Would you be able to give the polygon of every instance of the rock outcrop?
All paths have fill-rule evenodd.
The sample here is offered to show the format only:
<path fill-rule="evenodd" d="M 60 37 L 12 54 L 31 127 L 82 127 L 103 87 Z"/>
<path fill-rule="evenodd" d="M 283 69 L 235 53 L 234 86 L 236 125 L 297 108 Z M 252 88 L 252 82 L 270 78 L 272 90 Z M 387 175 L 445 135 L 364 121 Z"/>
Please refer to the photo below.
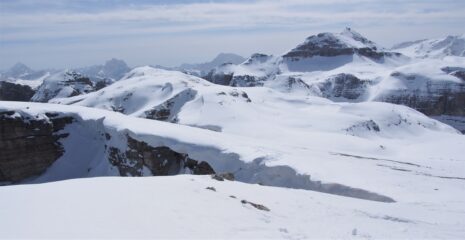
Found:
<path fill-rule="evenodd" d="M 164 121 L 173 122 L 178 122 L 177 115 L 182 107 L 188 102 L 194 99 L 197 93 L 194 89 L 187 89 L 182 91 L 166 101 L 150 110 L 144 112 L 145 114 L 145 118 Z"/>
<path fill-rule="evenodd" d="M 121 176 L 144 176 L 144 169 L 148 169 L 153 176 L 163 176 L 176 175 L 187 171 L 197 175 L 201 175 L 214 174 L 215 172 L 211 166 L 206 162 L 192 159 L 186 154 L 177 152 L 165 146 L 153 147 L 146 143 L 127 136 L 127 150 L 123 152 L 119 149 L 114 147 L 109 147 L 109 159 L 111 164 L 117 167 Z"/>
<path fill-rule="evenodd" d="M 4 81 L 0 82 L 0 100 L 7 101 L 29 101 L 31 98 L 35 93 L 35 92 L 31 87 L 24 85 L 17 84 Z"/>
<path fill-rule="evenodd" d="M 424 76 L 395 72 L 390 75 L 400 80 L 407 86 L 412 85 L 415 86 L 404 89 L 400 89 L 386 93 L 381 97 L 376 100 L 409 106 L 429 116 L 445 115 L 460 116 L 465 116 L 465 82 L 460 83 L 449 81 L 434 81 L 429 79 Z M 458 73 L 456 71 L 451 71 L 450 74 Z M 416 86 L 420 84 L 422 85 L 420 87 Z"/>
<path fill-rule="evenodd" d="M 375 60 L 379 60 L 386 56 L 388 57 L 395 56 L 399 56 L 402 54 L 391 52 L 386 52 L 379 49 L 375 44 L 358 33 L 348 28 L 340 34 L 326 33 L 321 33 L 307 38 L 305 42 L 283 55 L 283 58 L 287 60 L 296 61 L 303 58 L 310 58 L 316 56 L 327 57 L 331 57 L 345 55 L 353 55 L 355 54 L 367 57 Z"/>
<path fill-rule="evenodd" d="M 0 182 L 15 182 L 23 180 L 30 177 L 36 176 L 42 173 L 64 153 L 64 149 L 59 140 L 68 136 L 66 133 L 59 133 L 65 126 L 73 121 L 73 118 L 59 116 L 55 114 L 49 114 L 47 119 L 34 119 L 34 117 L 27 117 L 19 116 L 14 112 L 1 112 L 0 117 Z"/>
<path fill-rule="evenodd" d="M 324 97 L 332 99 L 337 98 L 341 98 L 349 100 L 360 100 L 363 95 L 366 94 L 369 84 L 369 80 L 362 80 L 351 74 L 346 74 L 342 73 L 331 77 L 324 82 L 319 87 Z"/>

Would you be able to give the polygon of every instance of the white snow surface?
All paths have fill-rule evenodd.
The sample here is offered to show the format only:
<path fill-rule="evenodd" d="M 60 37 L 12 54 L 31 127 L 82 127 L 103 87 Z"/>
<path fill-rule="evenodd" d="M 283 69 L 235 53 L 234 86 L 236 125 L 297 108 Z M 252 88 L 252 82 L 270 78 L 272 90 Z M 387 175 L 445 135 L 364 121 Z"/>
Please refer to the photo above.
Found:
<path fill-rule="evenodd" d="M 98 141 L 100 133 L 109 131 L 119 135 L 128 134 L 153 146 L 167 146 L 179 152 L 187 153 L 192 158 L 209 162 L 215 170 L 237 172 L 238 181 L 295 188 L 308 189 L 309 184 L 339 184 L 347 191 L 357 189 L 391 198 L 395 203 L 376 202 L 305 190 L 280 189 L 240 183 L 217 183 L 202 177 L 179 176 L 168 178 L 121 179 L 103 178 L 70 181 L 40 185 L 0 187 L 0 200 L 6 208 L 2 208 L 0 218 L 2 236 L 33 236 L 56 237 L 70 236 L 155 237 L 227 237 L 290 237 L 351 237 L 353 232 L 356 237 L 422 237 L 426 236 L 463 237 L 465 204 L 465 159 L 463 152 L 465 137 L 452 128 L 407 107 L 378 102 L 350 103 L 337 103 L 318 97 L 286 94 L 266 87 L 242 88 L 215 85 L 199 78 L 176 72 L 144 67 L 135 69 L 120 81 L 99 91 L 59 101 L 96 108 L 37 103 L 0 102 L 0 111 L 13 110 L 26 115 L 44 117 L 46 112 L 56 112 L 77 117 L 81 122 L 66 127 L 71 135 L 62 141 L 67 153 L 53 164 L 42 176 L 29 182 L 41 182 L 93 176 L 115 176 L 118 172 L 103 158 L 102 143 Z M 184 92 L 192 93 L 189 98 L 174 98 L 176 124 L 141 118 L 145 116 L 145 112 Z M 240 203 L 239 198 L 262 204 L 272 210 L 268 213 Z M 175 221 L 186 228 L 181 231 L 170 231 L 171 223 Z M 112 107 L 123 107 L 128 115 L 104 110 Z M 202 221 L 191 221 L 204 218 L 212 233 L 206 231 Z M 203 189 L 208 186 L 216 186 L 217 192 Z M 143 216 L 149 216 L 153 223 L 146 222 Z M 152 226 L 159 226 L 161 231 L 154 231 Z M 23 231 L 22 226 L 27 226 L 31 231 Z M 235 195 L 239 199 L 231 199 L 228 195 Z M 322 228 L 331 223 L 332 228 Z"/>
<path fill-rule="evenodd" d="M 73 180 L 37 185 L 10 186 L 0 188 L 0 204 L 7 207 L 0 208 L 0 233 L 3 238 L 133 238 L 232 239 L 305 239 L 309 238 L 328 239 L 436 239 L 440 238 L 453 239 L 463 238 L 465 219 L 463 195 L 457 195 L 455 201 L 439 204 L 430 204 L 422 202 L 382 203 L 346 198 L 309 191 L 270 187 L 227 181 L 221 182 L 213 180 L 206 176 L 182 175 L 171 177 L 119 178 L 97 178 Z M 241 200 L 263 205 L 271 211 L 258 210 L 249 204 L 242 204 Z M 216 191 L 205 189 L 213 186 Z"/>
<path fill-rule="evenodd" d="M 465 34 L 461 34 L 463 35 L 449 36 L 443 38 L 429 39 L 403 43 L 395 45 L 392 49 L 394 51 L 399 52 L 405 55 L 417 58 L 442 58 L 448 56 L 454 56 L 465 57 Z"/>
<path fill-rule="evenodd" d="M 407 107 L 374 101 L 397 91 L 410 91 L 420 95 L 433 87 L 454 86 L 450 91 L 463 91 L 461 80 L 443 71 L 444 67 L 465 68 L 464 57 L 446 56 L 439 58 L 386 58 L 381 62 L 355 55 L 339 59 L 333 66 L 335 58 L 314 57 L 291 67 L 279 57 L 252 58 L 241 64 L 220 66 L 217 70 L 241 76 L 252 76 L 266 80 L 263 87 L 246 88 L 217 85 L 191 75 L 148 67 L 135 68 L 117 82 L 98 91 L 74 97 L 51 99 L 55 104 L 0 102 L 0 111 L 13 110 L 19 114 L 46 118 L 45 112 L 57 112 L 77 118 L 79 122 L 65 127 L 71 136 L 61 140 L 67 152 L 42 175 L 22 183 L 40 183 L 73 178 L 115 176 L 119 173 L 105 158 L 101 133 L 110 132 L 115 136 L 129 135 L 152 146 L 167 146 L 176 151 L 189 154 L 193 159 L 206 161 L 218 172 L 235 172 L 237 182 L 217 182 L 206 176 L 181 175 L 170 177 L 123 178 L 89 178 L 42 184 L 0 187 L 0 205 L 9 207 L 0 208 L 0 237 L 31 237 L 164 238 L 287 238 L 291 239 L 314 238 L 436 238 L 465 239 L 465 136 L 449 126 Z M 340 73 L 350 74 L 369 82 L 367 91 L 357 103 L 342 99 L 323 99 L 319 86 Z M 350 47 L 376 47 L 373 42 L 353 40 L 361 38 L 352 31 L 346 31 L 336 36 Z M 390 198 L 395 202 L 380 202 L 342 196 L 346 193 L 360 194 L 356 189 L 364 191 L 367 196 L 381 195 Z M 164 121 L 148 119 L 154 111 L 170 110 Z M 269 207 L 269 212 L 259 210 L 250 205 L 240 203 L 242 199 Z M 332 187 L 338 185 L 339 189 L 323 192 L 314 186 Z M 459 118 L 443 116 L 436 118 L 444 121 L 463 121 Z M 290 88 L 288 80 L 292 78 L 301 81 Z M 217 191 L 205 189 L 213 186 Z M 252 183 L 276 186 L 267 187 Z"/>

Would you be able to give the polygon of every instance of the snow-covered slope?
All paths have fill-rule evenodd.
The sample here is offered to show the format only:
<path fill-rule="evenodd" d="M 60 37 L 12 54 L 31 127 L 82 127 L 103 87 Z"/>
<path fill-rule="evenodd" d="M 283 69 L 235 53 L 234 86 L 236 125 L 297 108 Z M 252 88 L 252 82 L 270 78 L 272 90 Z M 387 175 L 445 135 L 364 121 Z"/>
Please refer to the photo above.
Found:
<path fill-rule="evenodd" d="M 405 107 L 382 103 L 335 103 L 321 98 L 294 96 L 263 87 L 251 88 L 238 88 L 215 85 L 198 78 L 180 73 L 144 67 L 135 69 L 123 80 L 97 92 L 60 101 L 73 104 L 108 109 L 115 109 L 131 116 L 162 120 L 228 134 L 255 139 L 256 142 L 263 142 L 288 157 L 275 157 L 267 151 L 266 155 L 272 158 L 273 165 L 286 165 L 301 166 L 308 170 L 311 176 L 331 177 L 335 176 L 313 172 L 315 164 L 322 168 L 330 167 L 326 171 L 330 171 L 331 160 L 320 163 L 319 159 L 330 159 L 342 152 L 343 159 L 353 156 L 367 156 L 382 159 L 401 158 L 398 160 L 411 162 L 413 158 L 406 159 L 405 149 L 396 145 L 404 139 L 408 142 L 426 138 L 428 134 L 438 131 L 446 131 L 456 135 L 456 131 L 417 112 Z M 319 153 L 306 153 L 309 145 Z M 405 142 L 405 146 L 410 145 L 409 152 L 416 148 Z M 370 152 L 361 154 L 361 148 Z M 457 139 L 463 139 L 463 135 L 457 135 Z M 278 139 L 278 145 L 270 139 Z M 435 148 L 438 154 L 443 151 Z M 388 156 L 391 152 L 396 156 Z M 442 147 L 442 143 L 435 147 Z M 290 146 L 291 150 L 285 148 Z M 312 156 L 310 160 L 307 156 Z"/>
<path fill-rule="evenodd" d="M 323 98 L 283 93 L 266 87 L 242 88 L 217 85 L 196 77 L 177 72 L 141 67 L 133 70 L 125 78 L 99 91 L 76 97 L 56 100 L 64 103 L 94 107 L 70 106 L 55 104 L 0 102 L 0 120 L 7 130 L 0 137 L 12 143 L 3 146 L 0 158 L 1 177 L 22 183 L 38 183 L 74 178 L 102 176 L 144 176 L 194 173 L 200 170 L 200 163 L 205 162 L 216 172 L 232 172 L 238 182 L 261 184 L 257 185 L 213 181 L 206 177 L 177 176 L 172 178 L 131 180 L 99 179 L 0 189 L 0 202 L 11 206 L 2 210 L 0 220 L 7 236 L 32 233 L 47 237 L 68 235 L 76 231 L 73 227 L 58 228 L 61 232 L 34 228 L 29 232 L 23 232 L 18 226 L 32 226 L 38 219 L 30 218 L 22 225 L 10 220 L 12 214 L 26 215 L 28 211 L 16 204 L 19 194 L 25 202 L 33 191 L 43 197 L 35 203 L 58 201 L 56 196 L 69 196 L 64 189 L 73 188 L 75 194 L 89 196 L 80 199 L 82 211 L 65 210 L 68 202 L 63 200 L 50 211 L 52 204 L 45 204 L 43 210 L 52 214 L 63 213 L 59 219 L 75 218 L 71 226 L 83 226 L 77 235 L 122 236 L 132 233 L 138 222 L 126 222 L 127 229 L 120 227 L 110 233 L 102 230 L 115 225 L 107 225 L 107 220 L 116 219 L 105 213 L 101 215 L 99 227 L 89 228 L 95 222 L 81 220 L 84 212 L 96 208 L 106 211 L 114 210 L 100 194 L 117 198 L 112 204 L 131 200 L 126 196 L 138 196 L 140 205 L 154 193 L 159 197 L 150 202 L 167 210 L 168 220 L 160 215 L 152 216 L 154 222 L 178 219 L 173 209 L 196 216 L 198 212 L 187 211 L 196 205 L 199 212 L 205 211 L 205 205 L 225 206 L 219 212 L 211 211 L 204 216 L 205 221 L 217 221 L 218 214 L 238 213 L 230 225 L 219 224 L 209 228 L 219 236 L 279 237 L 286 235 L 316 237 L 373 236 L 384 237 L 458 236 L 463 236 L 464 176 L 464 155 L 465 137 L 450 127 L 404 106 L 375 102 L 353 103 L 336 103 Z M 330 231 L 314 231 L 305 224 L 324 216 L 327 221 L 343 227 Z M 203 228 L 195 227 L 169 236 L 204 236 Z M 138 236 L 168 236 L 169 232 L 145 231 L 137 227 Z M 270 212 L 255 209 L 251 203 L 264 205 Z M 54 226 L 55 218 L 41 217 L 44 222 Z M 267 188 L 260 185 L 294 188 L 303 190 Z M 277 235 L 264 233 L 279 225 Z M 37 211 L 43 211 L 34 203 L 26 205 Z M 11 164 L 9 156 L 20 160 L 18 164 Z M 129 192 L 119 199 L 122 188 Z M 177 123 L 170 123 L 143 118 L 153 118 Z M 111 112 L 103 109 L 114 109 L 126 113 Z M 177 199 L 172 191 L 184 194 Z M 131 213 L 125 205 L 124 217 Z M 191 199 L 185 205 L 178 199 Z M 158 212 L 158 207 L 149 207 L 150 211 Z M 272 224 L 262 224 L 263 217 Z M 135 215 L 142 214 L 135 208 Z M 42 145 L 33 145 L 38 140 Z M 112 191 L 118 186 L 118 193 Z"/>
<path fill-rule="evenodd" d="M 278 57 L 256 54 L 243 63 L 238 65 L 230 64 L 217 67 L 203 78 L 215 83 L 225 85 L 242 87 L 265 86 L 279 91 L 296 95 L 304 95 L 324 97 L 339 102 L 384 101 L 409 106 L 431 116 L 439 116 L 438 119 L 445 119 L 443 115 L 463 117 L 465 122 L 465 57 L 456 54 L 460 46 L 461 38 L 456 37 L 451 40 L 449 45 L 442 43 L 433 44 L 432 48 L 445 47 L 438 50 L 453 56 L 444 56 L 440 58 L 410 58 L 402 54 L 394 52 L 389 52 L 351 29 L 347 29 L 340 33 L 323 33 L 308 37 L 304 42 L 288 52 Z M 464 124 L 455 124 L 453 120 L 447 122 L 465 133 Z M 439 41 L 422 41 L 423 45 L 438 42 Z M 404 45 L 394 50 L 404 49 L 408 44 Z"/>
<path fill-rule="evenodd" d="M 130 69 L 124 61 L 116 59 L 107 60 L 104 65 L 96 65 L 88 67 L 62 70 L 45 70 L 35 71 L 23 64 L 19 63 L 0 75 L 0 81 L 4 81 L 18 85 L 17 90 L 20 91 L 22 85 L 26 85 L 36 92 L 31 101 L 46 102 L 56 97 L 66 97 L 78 95 L 102 88 L 122 78 Z"/>
<path fill-rule="evenodd" d="M 99 82 L 94 82 L 88 77 L 82 75 L 74 71 L 64 70 L 57 73 L 51 75 L 42 80 L 43 81 L 31 99 L 31 101 L 40 102 L 47 102 L 52 99 L 57 98 L 69 97 L 78 95 L 94 91 L 98 88 Z M 106 84 L 104 80 L 102 80 L 103 86 Z"/>
<path fill-rule="evenodd" d="M 440 238 L 459 239 L 464 237 L 464 202 L 463 195 L 458 195 L 454 201 L 441 204 L 423 204 L 419 202 L 389 204 L 352 199 L 306 191 L 253 185 L 227 181 L 219 182 L 206 177 L 184 176 L 171 177 L 137 178 L 100 178 L 66 181 L 46 184 L 8 187 L 0 188 L 0 205 L 9 207 L 0 208 L 0 230 L 2 237 L 11 238 L 109 238 L 164 238 L 201 239 L 209 238 L 254 239 L 307 239 L 311 238 L 326 239 L 334 238 L 341 239 L 406 239 Z M 265 206 L 269 211 L 256 209 L 251 203 Z M 438 189 L 437 194 L 441 194 L 442 189 Z M 451 211 L 452 207 L 459 211 Z"/>
<path fill-rule="evenodd" d="M 430 39 L 421 40 L 410 42 L 401 43 L 396 45 L 392 47 L 392 50 L 400 52 L 405 55 L 417 58 L 442 58 L 446 56 L 454 56 L 465 57 L 465 33 L 464 35 L 448 36 L 444 38 Z"/>

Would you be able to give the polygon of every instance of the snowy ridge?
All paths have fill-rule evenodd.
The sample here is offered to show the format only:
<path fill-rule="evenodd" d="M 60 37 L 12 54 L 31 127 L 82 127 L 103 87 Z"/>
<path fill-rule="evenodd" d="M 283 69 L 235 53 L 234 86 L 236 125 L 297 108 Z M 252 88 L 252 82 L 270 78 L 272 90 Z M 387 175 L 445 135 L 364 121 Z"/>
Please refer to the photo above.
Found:
<path fill-rule="evenodd" d="M 400 52 L 408 56 L 419 58 L 442 58 L 448 56 L 452 56 L 465 57 L 465 34 L 462 35 L 448 36 L 444 38 L 432 39 L 421 40 L 412 42 L 403 43 L 393 46 L 392 50 Z"/>

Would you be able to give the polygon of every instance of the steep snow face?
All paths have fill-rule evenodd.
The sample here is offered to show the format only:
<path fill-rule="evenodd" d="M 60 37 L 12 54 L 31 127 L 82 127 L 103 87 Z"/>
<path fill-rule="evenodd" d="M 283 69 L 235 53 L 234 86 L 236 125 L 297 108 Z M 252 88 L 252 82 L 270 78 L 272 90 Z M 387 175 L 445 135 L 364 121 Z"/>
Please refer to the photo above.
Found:
<path fill-rule="evenodd" d="M 454 56 L 465 57 L 465 33 L 464 35 L 450 36 L 443 38 L 422 40 L 411 42 L 402 43 L 394 46 L 392 50 L 400 52 L 405 55 L 417 58 L 442 58 L 448 56 Z"/>
<path fill-rule="evenodd" d="M 239 64 L 245 61 L 246 59 L 236 54 L 230 53 L 221 53 L 215 57 L 212 61 L 204 63 L 194 64 L 183 64 L 174 70 L 178 70 L 192 74 L 196 76 L 203 76 L 207 74 L 213 69 L 219 66 L 226 64 Z"/>

